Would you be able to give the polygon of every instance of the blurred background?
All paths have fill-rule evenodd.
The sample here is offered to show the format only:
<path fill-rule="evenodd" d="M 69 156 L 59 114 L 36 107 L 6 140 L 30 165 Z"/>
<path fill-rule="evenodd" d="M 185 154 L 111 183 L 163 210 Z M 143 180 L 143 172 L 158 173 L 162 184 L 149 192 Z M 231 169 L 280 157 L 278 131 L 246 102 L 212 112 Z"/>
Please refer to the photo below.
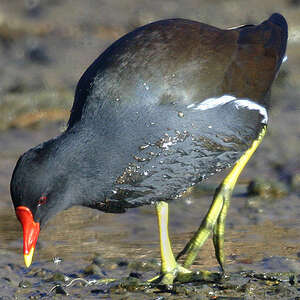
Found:
<path fill-rule="evenodd" d="M 191 19 L 224 28 L 249 23 L 260 23 L 275 12 L 285 15 L 289 25 L 289 36 L 287 52 L 288 60 L 283 65 L 273 87 L 271 119 L 267 136 L 243 174 L 232 201 L 227 223 L 226 246 L 228 270 L 253 269 L 265 271 L 299 271 L 300 243 L 300 100 L 300 0 L 255 0 L 245 1 L 229 0 L 225 1 L 179 0 L 152 1 L 138 0 L 1 0 L 0 5 L 0 247 L 0 272 L 18 280 L 27 272 L 23 267 L 21 227 L 16 220 L 9 195 L 9 184 L 12 171 L 19 156 L 29 148 L 60 133 L 65 127 L 73 100 L 74 90 L 81 75 L 99 54 L 115 40 L 137 27 L 159 19 L 179 17 Z M 156 221 L 153 207 L 142 207 L 121 215 L 112 215 L 81 208 L 74 208 L 57 216 L 41 234 L 33 265 L 39 268 L 54 269 L 58 267 L 52 263 L 52 257 L 61 257 L 63 261 L 59 268 L 62 273 L 82 269 L 96 254 L 107 259 L 123 258 L 139 260 L 159 257 Z M 200 186 L 183 200 L 171 203 L 171 231 L 175 252 L 180 250 L 200 223 L 212 199 L 213 189 L 224 174 L 209 180 L 206 186 Z M 196 264 L 204 269 L 217 267 L 211 241 L 207 242 Z M 6 287 L 7 295 L 11 295 L 16 291 L 16 287 L 7 287 L 0 279 L 0 284 Z"/>

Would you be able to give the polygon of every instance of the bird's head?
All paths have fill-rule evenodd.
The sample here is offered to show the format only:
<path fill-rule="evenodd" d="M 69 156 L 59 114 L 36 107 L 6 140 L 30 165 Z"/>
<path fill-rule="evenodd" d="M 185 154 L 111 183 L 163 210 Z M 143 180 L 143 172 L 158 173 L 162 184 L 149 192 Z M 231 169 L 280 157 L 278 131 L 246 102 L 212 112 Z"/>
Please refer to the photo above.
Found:
<path fill-rule="evenodd" d="M 48 152 L 42 144 L 28 151 L 20 157 L 13 173 L 10 186 L 11 195 L 17 217 L 21 224 L 23 229 L 23 244 L 24 258 L 26 266 L 30 266 L 40 230 L 47 222 L 50 218 L 63 209 L 59 204 L 62 198 L 64 185 L 63 180 L 59 180 L 58 170 L 54 163 L 52 162 Z"/>

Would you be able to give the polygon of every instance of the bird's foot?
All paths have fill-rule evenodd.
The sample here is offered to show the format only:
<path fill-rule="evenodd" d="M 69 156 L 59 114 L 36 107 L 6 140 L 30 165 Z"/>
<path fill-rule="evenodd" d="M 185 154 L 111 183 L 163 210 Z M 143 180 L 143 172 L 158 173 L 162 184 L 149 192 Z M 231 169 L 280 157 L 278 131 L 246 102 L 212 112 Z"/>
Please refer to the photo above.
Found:
<path fill-rule="evenodd" d="M 199 228 L 191 239 L 184 248 L 177 256 L 176 260 L 185 255 L 187 256 L 183 264 L 184 267 L 187 268 L 191 266 L 195 260 L 198 254 L 200 249 L 211 233 L 213 233 L 213 239 L 216 257 L 221 267 L 222 271 L 224 271 L 224 240 L 225 222 L 228 208 L 232 191 L 232 188 L 228 188 L 223 182 L 216 191 L 213 202 L 206 216 L 202 222 Z"/>
<path fill-rule="evenodd" d="M 171 245 L 168 233 L 168 204 L 163 201 L 156 204 L 156 209 L 158 217 L 158 221 L 160 237 L 161 259 L 161 274 L 149 280 L 148 283 L 161 287 L 164 289 L 171 289 L 174 282 L 184 283 L 196 281 L 217 281 L 221 276 L 217 273 L 212 273 L 208 271 L 203 271 L 193 272 L 187 269 L 186 265 L 182 266 L 176 261 L 171 248 Z M 206 219 L 205 226 L 202 225 L 198 232 L 192 240 L 192 251 L 193 257 L 191 262 L 193 262 L 194 256 L 196 257 L 198 250 L 211 232 L 216 221 L 210 221 L 210 215 L 208 215 Z M 218 206 L 217 218 L 222 207 L 223 203 L 218 203 L 213 204 Z M 211 214 L 216 214 L 214 210 Z M 191 253 L 188 256 L 189 259 Z"/>
<path fill-rule="evenodd" d="M 161 274 L 147 281 L 149 283 L 152 285 L 158 286 L 168 290 L 172 289 L 174 283 L 187 283 L 200 281 L 213 282 L 220 280 L 222 276 L 220 273 L 213 272 L 207 271 L 191 271 L 185 268 L 177 263 L 174 269 L 167 272 L 161 272 Z"/>

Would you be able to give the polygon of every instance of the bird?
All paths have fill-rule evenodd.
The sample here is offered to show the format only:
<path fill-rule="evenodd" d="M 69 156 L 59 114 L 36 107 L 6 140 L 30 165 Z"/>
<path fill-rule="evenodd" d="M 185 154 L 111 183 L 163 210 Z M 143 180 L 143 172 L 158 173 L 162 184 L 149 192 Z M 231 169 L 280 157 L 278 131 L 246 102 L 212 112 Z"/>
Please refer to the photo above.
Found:
<path fill-rule="evenodd" d="M 224 243 L 225 222 L 232 192 L 240 174 L 263 139 L 266 132 L 271 101 L 270 92 L 271 86 L 285 57 L 288 34 L 288 24 L 280 13 L 275 13 L 258 25 L 244 25 L 234 28 L 222 29 L 196 21 L 184 19 L 169 19 L 157 21 L 137 28 L 114 42 L 84 72 L 77 85 L 74 100 L 66 130 L 56 137 L 42 143 L 24 153 L 18 160 L 12 175 L 10 186 L 11 196 L 17 217 L 23 227 L 23 248 L 25 264 L 28 268 L 31 264 L 39 233 L 48 220 L 60 212 L 76 205 L 88 207 L 108 213 L 124 213 L 127 209 L 144 205 L 153 205 L 156 209 L 160 238 L 161 268 L 160 273 L 148 282 L 170 286 L 175 282 L 190 282 L 196 280 L 216 280 L 217 273 L 201 270 L 194 272 L 189 269 L 195 260 L 201 247 L 212 233 L 216 258 L 223 273 L 225 264 Z M 210 176 L 232 166 L 231 170 L 218 187 L 208 211 L 198 229 L 182 251 L 175 258 L 168 233 L 168 202 L 174 199 L 180 199 L 188 189 Z"/>

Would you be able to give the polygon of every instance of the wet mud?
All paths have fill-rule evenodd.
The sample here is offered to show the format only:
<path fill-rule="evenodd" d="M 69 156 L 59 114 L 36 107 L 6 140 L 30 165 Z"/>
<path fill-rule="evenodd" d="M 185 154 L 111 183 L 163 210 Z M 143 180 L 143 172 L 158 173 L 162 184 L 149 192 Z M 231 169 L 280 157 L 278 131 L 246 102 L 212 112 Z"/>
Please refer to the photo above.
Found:
<path fill-rule="evenodd" d="M 0 2 L 0 64 L 2 71 L 0 79 L 0 299 L 213 299 L 300 299 L 300 128 L 300 23 L 299 19 L 300 5 L 297 1 L 251 1 L 246 8 L 237 1 L 152 1 L 80 1 L 4 1 Z M 275 11 L 283 13 L 289 22 L 290 34 L 287 54 L 289 60 L 283 65 L 274 85 L 272 96 L 272 111 L 267 136 L 242 175 L 233 196 L 228 218 L 225 239 L 226 273 L 219 281 L 176 284 L 169 290 L 159 286 L 151 286 L 145 282 L 160 272 L 160 255 L 155 208 L 150 206 L 130 209 L 124 214 L 106 214 L 90 209 L 75 207 L 56 216 L 41 233 L 32 266 L 27 270 L 23 264 L 21 227 L 16 219 L 9 196 L 9 183 L 12 171 L 18 157 L 29 148 L 60 133 L 65 127 L 72 101 L 75 85 L 81 74 L 97 55 L 115 39 L 137 26 L 162 18 L 181 17 L 194 19 L 226 28 L 248 22 L 259 22 Z M 183 199 L 173 201 L 170 205 L 170 232 L 174 253 L 179 253 L 200 224 L 211 202 L 215 188 L 227 171 L 200 184 Z M 205 243 L 192 269 L 220 272 L 214 253 L 211 238 Z"/>

